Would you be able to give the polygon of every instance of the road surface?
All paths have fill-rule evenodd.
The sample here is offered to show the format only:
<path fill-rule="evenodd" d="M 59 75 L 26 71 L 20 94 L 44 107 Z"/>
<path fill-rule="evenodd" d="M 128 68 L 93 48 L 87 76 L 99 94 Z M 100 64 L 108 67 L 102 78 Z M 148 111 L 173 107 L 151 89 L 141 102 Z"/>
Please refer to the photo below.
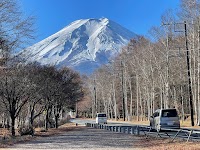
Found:
<path fill-rule="evenodd" d="M 124 132 L 127 132 L 127 130 L 126 130 L 128 126 L 133 127 L 139 126 L 143 129 L 140 131 L 140 135 L 144 135 L 147 134 L 152 136 L 153 137 L 158 137 L 156 136 L 167 138 L 176 138 L 188 140 L 188 137 L 193 140 L 197 140 L 200 141 L 200 130 L 194 129 L 193 130 L 195 131 L 191 132 L 191 128 L 179 128 L 183 130 L 184 131 L 179 132 L 179 129 L 163 129 L 166 131 L 163 131 L 159 132 L 159 134 L 155 131 L 150 131 L 149 133 L 149 129 L 147 125 L 138 125 L 125 122 L 118 122 L 108 121 L 107 127 L 108 126 L 119 126 L 124 127 L 126 131 Z M 71 119 L 72 122 L 80 124 L 91 123 L 95 124 L 95 120 L 83 119 Z M 190 132 L 192 133 L 194 133 L 190 136 Z M 178 136 L 177 134 L 178 132 Z"/>
<path fill-rule="evenodd" d="M 115 133 L 111 133 L 110 131 L 91 128 L 83 127 L 84 126 L 80 127 L 79 127 L 72 131 L 69 131 L 57 136 L 48 137 L 44 137 L 28 142 L 20 144 L 15 144 L 17 145 L 8 148 L 7 150 L 17 150 L 38 149 L 46 149 L 51 150 L 55 149 L 56 150 L 62 149 L 73 150 L 83 150 L 81 149 L 88 150 L 102 150 L 100 149 L 107 150 L 135 150 L 140 149 L 136 146 L 140 141 L 141 143 L 141 138 L 129 134 Z"/>

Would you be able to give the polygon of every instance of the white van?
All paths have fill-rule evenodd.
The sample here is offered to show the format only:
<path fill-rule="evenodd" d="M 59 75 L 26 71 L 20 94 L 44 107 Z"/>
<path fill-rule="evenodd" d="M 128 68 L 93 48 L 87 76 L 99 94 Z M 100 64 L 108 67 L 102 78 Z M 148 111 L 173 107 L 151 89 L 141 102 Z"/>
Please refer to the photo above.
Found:
<path fill-rule="evenodd" d="M 178 115 L 176 109 L 172 109 L 174 108 L 170 109 L 160 109 L 156 110 L 150 118 L 150 127 L 151 125 L 152 129 L 154 129 L 158 131 L 159 131 L 163 128 L 167 128 L 178 129 L 180 128 L 180 123 Z"/>
<path fill-rule="evenodd" d="M 96 118 L 96 123 L 99 124 L 100 123 L 107 124 L 107 118 L 106 113 L 97 113 Z"/>

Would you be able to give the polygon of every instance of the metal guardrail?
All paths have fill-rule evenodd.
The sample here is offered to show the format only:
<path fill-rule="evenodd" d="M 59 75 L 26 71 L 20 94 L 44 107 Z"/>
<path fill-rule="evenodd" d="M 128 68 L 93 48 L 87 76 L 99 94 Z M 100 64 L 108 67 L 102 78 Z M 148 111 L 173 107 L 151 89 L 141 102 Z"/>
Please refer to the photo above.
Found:
<path fill-rule="evenodd" d="M 146 138 L 150 136 L 156 136 L 156 138 L 160 137 L 161 138 L 169 138 L 173 139 L 170 141 L 172 142 L 177 138 L 179 138 L 186 139 L 187 143 L 189 140 L 200 140 L 200 130 L 192 129 L 188 129 L 180 128 L 182 129 L 177 129 L 161 128 L 161 131 L 155 131 L 149 126 L 138 126 L 140 125 L 132 126 L 119 126 L 103 124 L 90 123 L 86 123 L 87 128 L 88 127 L 91 127 L 99 129 L 103 129 L 108 130 L 114 132 L 118 132 L 130 134 L 139 135 L 145 135 Z"/>

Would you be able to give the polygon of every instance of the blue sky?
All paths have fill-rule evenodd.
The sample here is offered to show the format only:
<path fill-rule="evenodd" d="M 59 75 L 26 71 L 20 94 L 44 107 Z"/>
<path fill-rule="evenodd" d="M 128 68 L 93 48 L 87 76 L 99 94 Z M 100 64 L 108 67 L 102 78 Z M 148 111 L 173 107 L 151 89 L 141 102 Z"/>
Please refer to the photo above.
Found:
<path fill-rule="evenodd" d="M 35 29 L 36 27 L 36 34 L 37 36 L 34 42 L 35 43 L 55 33 L 72 22 L 73 21 L 80 19 L 94 18 L 98 18 L 105 17 L 114 21 L 134 32 L 137 34 L 141 34 L 145 35 L 152 26 L 156 26 L 160 25 L 160 18 L 163 13 L 168 9 L 177 9 L 179 5 L 179 0 L 21 0 L 21 6 L 26 15 L 34 15 L 36 18 Z"/>

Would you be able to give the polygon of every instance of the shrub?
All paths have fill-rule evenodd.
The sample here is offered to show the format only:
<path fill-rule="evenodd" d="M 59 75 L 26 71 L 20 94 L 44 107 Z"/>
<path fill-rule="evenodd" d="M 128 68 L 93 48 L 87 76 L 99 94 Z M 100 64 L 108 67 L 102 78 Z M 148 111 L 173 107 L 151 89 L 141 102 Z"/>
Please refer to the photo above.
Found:
<path fill-rule="evenodd" d="M 34 128 L 30 126 L 25 126 L 27 127 L 20 127 L 18 131 L 21 136 L 26 135 L 32 135 L 33 137 L 34 133 Z"/>

